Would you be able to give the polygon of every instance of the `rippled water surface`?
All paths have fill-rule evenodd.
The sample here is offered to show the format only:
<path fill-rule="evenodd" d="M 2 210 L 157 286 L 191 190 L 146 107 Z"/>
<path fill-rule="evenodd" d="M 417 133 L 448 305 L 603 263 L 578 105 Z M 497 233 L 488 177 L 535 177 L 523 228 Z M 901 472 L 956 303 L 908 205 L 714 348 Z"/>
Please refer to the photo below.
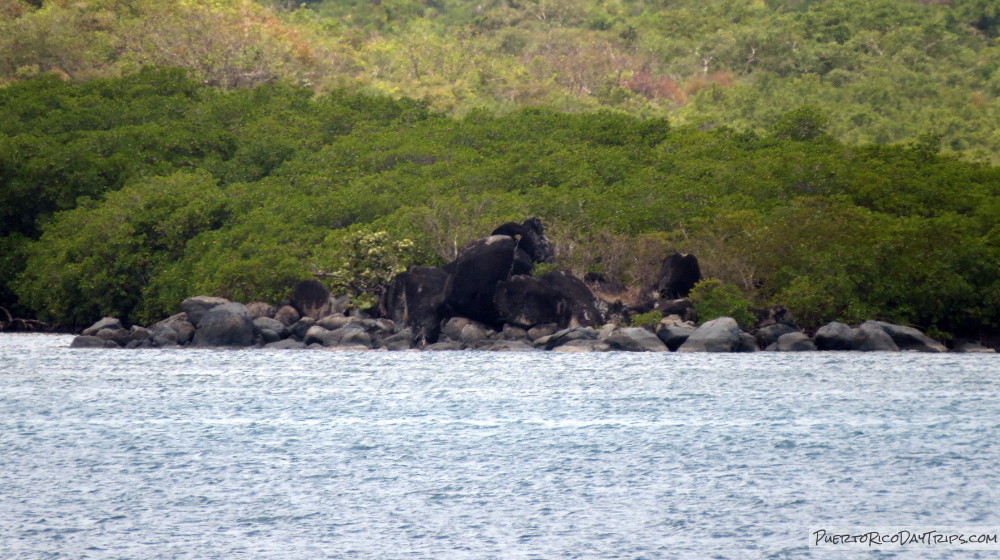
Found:
<path fill-rule="evenodd" d="M 836 353 L 730 355 L 712 354 L 331 353 L 319 351 L 71 350 L 66 335 L 0 335 L 0 558 L 254 558 L 475 559 L 502 558 L 858 558 L 860 553 L 807 548 L 809 528 L 834 526 L 1000 526 L 1000 356 Z M 993 558 L 998 552 L 941 551 L 861 553 L 864 558 Z"/>

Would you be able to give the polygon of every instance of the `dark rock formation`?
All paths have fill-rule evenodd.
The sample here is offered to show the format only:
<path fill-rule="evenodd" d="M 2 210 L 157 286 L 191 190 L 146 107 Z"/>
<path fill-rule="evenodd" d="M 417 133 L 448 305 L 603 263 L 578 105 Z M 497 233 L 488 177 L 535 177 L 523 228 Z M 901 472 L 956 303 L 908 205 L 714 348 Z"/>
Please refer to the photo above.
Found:
<path fill-rule="evenodd" d="M 444 269 L 435 267 L 414 267 L 408 271 L 397 275 L 383 295 L 380 304 L 383 315 L 412 329 L 418 340 L 424 343 L 432 343 L 438 339 L 442 308 L 448 281 L 448 274 Z"/>
<path fill-rule="evenodd" d="M 540 280 L 559 295 L 562 309 L 559 325 L 564 328 L 579 326 L 595 327 L 602 324 L 604 320 L 602 313 L 598 310 L 596 298 L 584 282 L 575 276 L 565 271 L 552 271 L 541 276 Z"/>
<path fill-rule="evenodd" d="M 518 247 L 526 252 L 535 262 L 546 263 L 555 262 L 555 253 L 551 243 L 545 234 L 543 224 L 537 217 L 530 217 L 521 224 L 513 222 L 505 223 L 494 230 L 490 235 L 505 235 L 514 238 L 518 243 Z"/>
<path fill-rule="evenodd" d="M 518 246 L 518 242 L 513 238 L 505 235 L 496 235 L 475 241 L 464 248 L 457 258 L 444 269 L 450 273 L 445 292 L 445 316 L 461 316 L 471 318 L 499 328 L 502 318 L 496 308 L 494 301 L 498 283 L 517 275 L 529 275 L 533 268 L 533 259 L 529 254 Z"/>
<path fill-rule="evenodd" d="M 657 281 L 652 288 L 664 299 L 675 299 L 687 297 L 694 285 L 702 279 L 701 273 L 697 258 L 690 254 L 675 253 L 663 259 Z"/>
<path fill-rule="evenodd" d="M 328 315 L 332 312 L 331 293 L 322 283 L 317 280 L 310 279 L 297 282 L 293 287 L 290 299 L 290 305 L 296 309 L 300 315 L 319 319 Z"/>
<path fill-rule="evenodd" d="M 265 317 L 268 318 L 274 318 L 276 311 L 275 307 L 265 302 L 254 302 L 247 304 L 248 311 L 253 319 Z"/>
<path fill-rule="evenodd" d="M 506 322 L 525 329 L 529 329 L 539 324 L 554 323 L 561 328 L 580 326 L 597 326 L 603 322 L 603 317 L 597 306 L 597 301 L 586 284 L 576 277 L 564 271 L 554 271 L 538 277 L 522 275 L 513 277 L 498 284 L 495 299 L 496 308 L 499 316 Z"/>
<path fill-rule="evenodd" d="M 240 347 L 249 346 L 254 343 L 254 328 L 253 321 L 246 307 L 240 303 L 227 303 L 212 308 L 202 316 L 197 326 L 192 343 L 193 346 L 206 347 L 224 347 L 235 346 Z"/>
<path fill-rule="evenodd" d="M 527 329 L 539 324 L 552 323 L 564 325 L 565 303 L 560 294 L 539 278 L 526 275 L 518 275 L 498 283 L 494 299 L 497 314 L 507 324 Z"/>

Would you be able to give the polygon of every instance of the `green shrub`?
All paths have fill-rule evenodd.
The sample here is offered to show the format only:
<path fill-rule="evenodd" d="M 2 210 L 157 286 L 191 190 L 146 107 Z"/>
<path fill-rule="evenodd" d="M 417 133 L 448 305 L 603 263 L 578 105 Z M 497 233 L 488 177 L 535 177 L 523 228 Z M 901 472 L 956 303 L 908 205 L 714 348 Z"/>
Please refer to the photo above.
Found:
<path fill-rule="evenodd" d="M 730 317 L 736 320 L 740 325 L 749 326 L 756 321 L 749 309 L 751 304 L 750 300 L 735 286 L 713 278 L 707 278 L 697 283 L 692 290 L 689 297 L 697 313 L 699 321 L 703 323 L 707 321 L 721 317 Z"/>
<path fill-rule="evenodd" d="M 634 315 L 631 317 L 629 322 L 631 326 L 649 328 L 655 328 L 663 318 L 663 315 L 660 311 L 655 310 L 648 312 Z"/>

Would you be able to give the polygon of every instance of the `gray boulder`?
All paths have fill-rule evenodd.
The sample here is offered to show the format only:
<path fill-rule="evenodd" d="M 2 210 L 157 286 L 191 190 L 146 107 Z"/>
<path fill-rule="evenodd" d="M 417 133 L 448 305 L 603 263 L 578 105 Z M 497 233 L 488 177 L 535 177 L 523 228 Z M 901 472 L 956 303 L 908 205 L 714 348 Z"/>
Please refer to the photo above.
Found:
<path fill-rule="evenodd" d="M 697 328 L 679 348 L 677 352 L 732 352 L 744 344 L 741 338 L 741 332 L 737 323 L 734 319 L 727 317 L 722 317 L 707 322 Z"/>
<path fill-rule="evenodd" d="M 462 343 L 455 341 L 439 341 L 439 342 L 427 345 L 422 349 L 426 351 L 455 351 L 464 349 Z"/>
<path fill-rule="evenodd" d="M 481 350 L 504 352 L 521 352 L 538 351 L 540 350 L 520 340 L 487 340 L 475 346 L 476 349 Z"/>
<path fill-rule="evenodd" d="M 212 309 L 218 306 L 230 303 L 229 300 L 220 297 L 202 296 L 195 296 L 184 300 L 181 304 L 181 310 L 187 315 L 187 321 L 197 328 L 205 314 Z"/>
<path fill-rule="evenodd" d="M 198 323 L 192 342 L 193 346 L 204 347 L 242 347 L 254 345 L 254 329 L 253 320 L 247 308 L 242 303 L 226 303 L 212 308 L 203 315 Z"/>
<path fill-rule="evenodd" d="M 880 321 L 871 321 L 888 334 L 893 341 L 900 349 L 921 352 L 939 353 L 948 351 L 944 345 L 932 339 L 917 329 L 912 327 L 898 325 Z"/>
<path fill-rule="evenodd" d="M 546 323 L 544 324 L 537 325 L 527 330 L 527 335 L 530 340 L 534 341 L 543 337 L 550 336 L 559 330 L 557 323 Z"/>
<path fill-rule="evenodd" d="M 312 325 L 304 334 L 302 338 L 305 345 L 318 344 L 325 346 L 333 346 L 339 344 L 343 334 L 338 334 L 338 331 L 332 331 L 317 325 Z"/>
<path fill-rule="evenodd" d="M 858 331 L 860 335 L 860 343 L 856 350 L 865 351 L 899 351 L 899 348 L 892 339 L 876 321 L 867 321 L 858 327 Z"/>
<path fill-rule="evenodd" d="M 129 330 L 130 334 L 129 336 L 130 342 L 142 342 L 147 340 L 152 341 L 152 336 L 150 330 L 143 327 L 137 325 L 133 325 Z"/>
<path fill-rule="evenodd" d="M 393 351 L 405 350 L 413 348 L 416 335 L 412 328 L 407 327 L 396 333 L 386 337 L 381 340 L 378 346 Z"/>
<path fill-rule="evenodd" d="M 112 341 L 95 336 L 89 335 L 81 335 L 74 338 L 70 344 L 70 348 L 107 348 L 120 347 Z"/>
<path fill-rule="evenodd" d="M 571 340 L 552 349 L 553 352 L 566 353 L 589 352 L 601 352 L 611 350 L 611 347 L 604 341 L 596 339 L 577 339 Z"/>
<path fill-rule="evenodd" d="M 290 327 L 300 320 L 301 316 L 297 310 L 291 306 L 287 305 L 279 308 L 275 313 L 273 318 L 279 321 L 287 327 Z"/>
<path fill-rule="evenodd" d="M 83 330 L 81 334 L 84 336 L 95 336 L 100 330 L 109 329 L 115 330 L 124 328 L 121 322 L 118 318 L 110 317 L 104 317 L 86 329 Z"/>
<path fill-rule="evenodd" d="M 467 344 L 487 339 L 495 332 L 486 325 L 482 323 L 463 317 L 453 317 L 445 322 L 441 330 L 441 334 L 452 340 L 461 342 Z"/>
<path fill-rule="evenodd" d="M 259 333 L 260 340 L 264 345 L 280 341 L 283 338 L 277 333 L 269 329 L 261 329 Z"/>
<path fill-rule="evenodd" d="M 597 341 L 598 336 L 598 332 L 594 329 L 587 327 L 574 327 L 561 330 L 548 337 L 545 342 L 545 349 L 551 350 L 576 340 L 588 340 Z M 540 339 L 538 339 L 534 342 L 539 343 Z"/>
<path fill-rule="evenodd" d="M 265 302 L 253 302 L 248 304 L 247 303 L 247 308 L 252 318 L 256 319 L 264 317 L 269 318 L 274 318 L 276 311 L 275 307 Z"/>
<path fill-rule="evenodd" d="M 259 317 L 252 320 L 256 332 L 261 333 L 265 330 L 268 330 L 272 332 L 281 339 L 288 337 L 290 335 L 290 331 L 287 326 L 275 319 L 266 317 Z"/>
<path fill-rule="evenodd" d="M 815 343 L 805 334 L 801 332 L 790 332 L 779 337 L 769 348 L 780 352 L 788 352 L 813 351 L 817 350 Z"/>
<path fill-rule="evenodd" d="M 746 353 L 756 352 L 759 350 L 756 339 L 753 335 L 745 332 L 739 332 L 739 341 L 733 351 L 735 352 Z"/>
<path fill-rule="evenodd" d="M 106 328 L 97 332 L 95 336 L 96 336 L 105 340 L 112 340 L 116 345 L 124 347 L 131 341 L 131 331 L 121 328 L 114 329 Z"/>
<path fill-rule="evenodd" d="M 693 323 L 682 321 L 680 317 L 675 315 L 671 315 L 661 320 L 656 329 L 655 334 L 671 351 L 675 351 L 698 329 Z"/>
<path fill-rule="evenodd" d="M 349 324 L 362 321 L 362 319 L 355 317 L 348 317 L 342 314 L 333 314 L 322 318 L 317 321 L 316 324 L 328 330 L 336 330 Z"/>
<path fill-rule="evenodd" d="M 777 342 L 780 337 L 787 334 L 799 332 L 799 330 L 790 324 L 780 322 L 778 323 L 773 323 L 764 327 L 757 329 L 754 335 L 761 347 L 766 348 Z"/>
<path fill-rule="evenodd" d="M 313 318 L 307 316 L 300 319 L 289 328 L 293 336 L 300 340 L 303 340 L 307 331 L 317 323 Z"/>
<path fill-rule="evenodd" d="M 346 347 L 370 349 L 374 346 L 372 338 L 361 325 L 348 325 L 334 332 L 339 338 L 335 345 L 339 347 Z"/>
<path fill-rule="evenodd" d="M 303 343 L 292 339 L 286 339 L 279 341 L 265 344 L 264 349 L 303 349 L 307 346 Z"/>
<path fill-rule="evenodd" d="M 975 341 L 961 339 L 956 342 L 954 349 L 955 352 L 964 353 L 996 353 L 995 349 L 987 347 L 976 341 Z"/>
<path fill-rule="evenodd" d="M 655 334 L 643 328 L 637 327 L 628 327 L 616 331 L 605 339 L 606 344 L 613 350 L 640 352 L 668 352 L 669 350 L 665 343 L 660 340 Z"/>
<path fill-rule="evenodd" d="M 498 336 L 499 339 L 504 340 L 514 340 L 523 341 L 528 339 L 528 332 L 524 329 L 510 324 L 506 324 Z"/>
<path fill-rule="evenodd" d="M 862 336 L 857 329 L 853 329 L 846 324 L 834 321 L 829 323 L 818 329 L 814 338 L 814 342 L 819 350 L 840 351 L 846 351 L 858 349 L 862 341 Z"/>
<path fill-rule="evenodd" d="M 155 324 L 149 329 L 154 345 L 160 347 L 179 345 L 184 345 L 191 341 L 193 337 L 195 329 L 194 325 L 188 321 L 186 313 L 182 312 L 174 315 Z"/>

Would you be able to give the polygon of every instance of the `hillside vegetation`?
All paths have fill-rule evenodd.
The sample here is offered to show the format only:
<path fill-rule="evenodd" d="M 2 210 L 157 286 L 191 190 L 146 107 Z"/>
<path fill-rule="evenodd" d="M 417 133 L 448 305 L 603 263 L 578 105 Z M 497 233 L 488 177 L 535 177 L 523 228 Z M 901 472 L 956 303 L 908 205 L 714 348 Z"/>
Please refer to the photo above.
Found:
<path fill-rule="evenodd" d="M 150 64 L 187 67 L 204 83 L 229 89 L 284 79 L 324 92 L 347 87 L 426 100 L 433 109 L 461 116 L 478 107 L 505 113 L 529 105 L 576 111 L 611 108 L 646 117 L 669 117 L 674 122 L 766 132 L 784 113 L 806 104 L 823 107 L 832 136 L 849 144 L 915 141 L 925 135 L 939 135 L 943 151 L 1000 163 L 1000 45 L 1000 4 L 992 0 L 693 0 L 324 0 L 307 2 L 230 0 L 160 2 L 151 0 L 0 0 L 0 81 L 10 82 L 49 72 L 77 80 L 118 76 Z"/>
<path fill-rule="evenodd" d="M 806 106 L 784 113 L 763 133 L 726 127 L 705 128 L 607 111 L 569 113 L 548 108 L 524 108 L 500 116 L 473 110 L 459 119 L 430 110 L 425 102 L 335 90 L 318 96 L 310 88 L 278 83 L 226 90 L 192 79 L 181 69 L 147 69 L 127 77 L 68 82 L 49 76 L 14 83 L 0 90 L 0 275 L 5 305 L 65 324 L 86 324 L 105 314 L 146 322 L 172 312 L 184 297 L 206 293 L 242 300 L 281 300 L 293 282 L 322 269 L 360 280 L 415 263 L 439 264 L 453 257 L 459 246 L 508 220 L 541 216 L 557 246 L 559 264 L 579 274 L 593 270 L 633 285 L 649 283 L 660 259 L 674 249 L 698 254 L 705 273 L 735 287 L 757 305 L 784 303 L 805 324 L 880 318 L 967 335 L 1000 325 L 1000 168 L 941 153 L 936 136 L 897 145 L 850 145 L 831 136 L 823 110 Z"/>

